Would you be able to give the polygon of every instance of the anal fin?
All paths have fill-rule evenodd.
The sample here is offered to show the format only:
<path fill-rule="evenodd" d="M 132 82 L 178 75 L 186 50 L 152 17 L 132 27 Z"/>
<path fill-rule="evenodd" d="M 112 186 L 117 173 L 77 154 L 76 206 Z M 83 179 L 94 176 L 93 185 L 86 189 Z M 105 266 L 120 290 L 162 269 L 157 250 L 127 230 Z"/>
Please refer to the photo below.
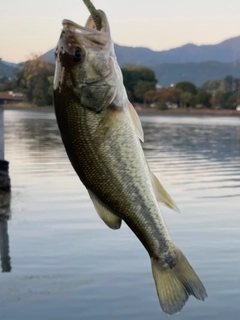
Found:
<path fill-rule="evenodd" d="M 152 173 L 150 169 L 149 169 L 151 177 L 152 182 L 157 200 L 158 202 L 163 204 L 164 205 L 177 212 L 181 212 L 180 211 L 179 209 L 170 196 L 164 188 L 156 176 Z"/>
<path fill-rule="evenodd" d="M 98 214 L 108 227 L 115 230 L 120 228 L 121 226 L 122 219 L 117 216 L 113 213 L 107 207 L 103 205 L 97 197 L 89 190 L 88 190 L 90 197 Z"/>

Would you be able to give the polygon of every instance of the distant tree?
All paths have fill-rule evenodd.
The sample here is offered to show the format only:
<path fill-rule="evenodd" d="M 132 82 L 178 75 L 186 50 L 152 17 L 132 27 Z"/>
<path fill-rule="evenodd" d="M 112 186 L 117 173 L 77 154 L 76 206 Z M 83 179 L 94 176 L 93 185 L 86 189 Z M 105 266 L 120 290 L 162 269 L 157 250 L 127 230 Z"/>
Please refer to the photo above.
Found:
<path fill-rule="evenodd" d="M 208 108 L 211 107 L 211 99 L 212 95 L 209 93 L 201 89 L 198 89 L 198 91 L 196 97 L 196 104 L 202 105 Z"/>
<path fill-rule="evenodd" d="M 177 104 L 178 107 L 180 107 L 181 103 L 181 97 L 182 91 L 178 88 L 174 87 L 172 88 L 168 88 L 166 89 L 166 93 L 165 98 L 166 102 L 171 102 L 169 103 Z"/>
<path fill-rule="evenodd" d="M 192 97 L 193 97 L 191 93 L 187 91 L 182 91 L 180 97 L 181 103 L 181 107 L 185 107 L 189 108 L 192 104 L 193 100 L 192 102 Z"/>
<path fill-rule="evenodd" d="M 235 109 L 236 100 L 235 102 L 234 100 L 234 96 L 231 91 L 223 92 L 225 91 L 218 91 L 215 95 L 214 100 L 215 100 L 214 102 L 216 106 L 219 106 L 224 109 Z"/>
<path fill-rule="evenodd" d="M 147 104 L 149 104 L 158 102 L 159 96 L 158 97 L 159 89 L 155 89 L 153 90 L 147 91 L 144 95 L 144 102 Z"/>
<path fill-rule="evenodd" d="M 144 100 L 144 95 L 148 92 L 155 89 L 155 83 L 141 80 L 139 80 L 136 84 L 133 91 L 134 97 L 136 97 L 139 101 L 143 102 Z"/>
<path fill-rule="evenodd" d="M 145 94 L 144 98 L 146 102 L 147 103 L 151 104 L 152 103 L 156 103 L 160 109 L 162 109 L 166 108 L 167 103 L 169 103 L 176 104 L 179 108 L 181 101 L 181 96 L 182 92 L 180 89 L 176 88 L 162 88 L 160 89 L 149 91 Z"/>
<path fill-rule="evenodd" d="M 28 100 L 33 103 L 39 106 L 43 106 L 52 105 L 53 103 L 53 79 L 52 72 L 49 72 L 49 70 L 44 68 L 39 70 L 38 74 L 31 77 L 28 84 L 27 95 Z"/>
<path fill-rule="evenodd" d="M 126 90 L 128 94 L 129 100 L 133 102 L 143 102 L 145 93 L 150 90 L 154 89 L 157 82 L 154 71 L 151 69 L 143 66 L 139 66 L 129 65 L 122 68 L 123 79 Z"/>
<path fill-rule="evenodd" d="M 28 101 L 33 103 L 39 106 L 49 105 L 53 105 L 53 85 L 54 65 L 38 59 L 37 55 L 33 55 L 30 60 L 25 63 L 23 68 L 17 73 L 12 83 L 13 89 L 26 94 Z"/>
<path fill-rule="evenodd" d="M 235 91 L 236 89 L 236 82 L 233 76 L 230 75 L 226 77 L 225 76 L 224 81 L 225 83 L 228 91 Z"/>
<path fill-rule="evenodd" d="M 237 92 L 240 86 L 240 79 L 232 77 L 233 76 L 228 76 L 223 79 L 212 80 L 205 83 L 204 84 L 201 88 L 211 93 L 215 94 L 219 91 L 223 91 L 225 92 L 230 91 L 234 93 L 235 92 Z"/>
<path fill-rule="evenodd" d="M 201 88 L 206 91 L 214 93 L 215 92 L 218 90 L 220 90 L 221 82 L 223 80 L 210 80 L 212 81 L 207 81 L 207 82 L 203 84 Z"/>
<path fill-rule="evenodd" d="M 185 92 L 187 92 L 193 95 L 196 95 L 197 93 L 197 89 L 195 85 L 193 83 L 185 81 L 186 82 L 181 82 L 177 83 L 175 87 L 180 89 Z"/>

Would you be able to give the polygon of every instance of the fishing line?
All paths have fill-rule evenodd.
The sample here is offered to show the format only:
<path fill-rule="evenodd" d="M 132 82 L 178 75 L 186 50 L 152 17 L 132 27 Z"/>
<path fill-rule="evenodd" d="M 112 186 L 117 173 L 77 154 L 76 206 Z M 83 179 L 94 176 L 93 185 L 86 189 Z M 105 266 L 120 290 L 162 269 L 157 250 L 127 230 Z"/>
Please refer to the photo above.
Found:
<path fill-rule="evenodd" d="M 83 0 L 84 3 L 87 7 L 95 23 L 96 27 L 97 30 L 101 30 L 102 24 L 100 13 L 98 11 L 94 6 L 91 1 L 92 0 Z"/>

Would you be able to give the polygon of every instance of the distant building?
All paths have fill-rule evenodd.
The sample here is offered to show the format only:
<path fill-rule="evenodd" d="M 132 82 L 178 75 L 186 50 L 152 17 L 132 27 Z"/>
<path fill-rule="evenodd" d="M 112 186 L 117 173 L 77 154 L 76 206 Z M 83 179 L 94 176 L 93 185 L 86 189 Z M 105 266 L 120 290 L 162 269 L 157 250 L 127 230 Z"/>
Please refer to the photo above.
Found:
<path fill-rule="evenodd" d="M 23 102 L 25 98 L 25 96 L 21 93 L 15 93 L 11 91 L 10 91 L 7 93 L 1 92 L 0 95 L 0 105 L 5 104 L 11 104 L 19 102 Z"/>
<path fill-rule="evenodd" d="M 24 94 L 20 93 L 16 92 L 18 93 L 13 93 L 12 96 L 15 97 L 23 97 L 23 95 Z"/>
<path fill-rule="evenodd" d="M 168 102 L 166 102 L 166 104 L 167 108 L 172 109 L 177 109 L 178 107 L 178 105 L 174 103 Z"/>
<path fill-rule="evenodd" d="M 156 103 L 151 103 L 150 106 L 151 107 L 153 108 L 156 107 Z"/>

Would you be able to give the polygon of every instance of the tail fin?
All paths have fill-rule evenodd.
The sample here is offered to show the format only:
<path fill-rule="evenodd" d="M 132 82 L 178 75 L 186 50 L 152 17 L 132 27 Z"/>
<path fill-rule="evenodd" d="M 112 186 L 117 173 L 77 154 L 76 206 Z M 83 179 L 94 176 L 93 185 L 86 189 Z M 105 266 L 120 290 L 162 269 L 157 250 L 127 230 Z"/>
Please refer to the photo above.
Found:
<path fill-rule="evenodd" d="M 202 283 L 194 271 L 181 251 L 177 249 L 176 265 L 171 269 L 167 267 L 162 266 L 157 260 L 151 259 L 152 265 L 152 270 L 160 303 L 161 306 L 164 312 L 170 315 L 178 312 L 182 309 L 191 294 L 196 297 L 195 298 L 199 300 L 204 300 L 207 296 L 206 291 Z"/>

